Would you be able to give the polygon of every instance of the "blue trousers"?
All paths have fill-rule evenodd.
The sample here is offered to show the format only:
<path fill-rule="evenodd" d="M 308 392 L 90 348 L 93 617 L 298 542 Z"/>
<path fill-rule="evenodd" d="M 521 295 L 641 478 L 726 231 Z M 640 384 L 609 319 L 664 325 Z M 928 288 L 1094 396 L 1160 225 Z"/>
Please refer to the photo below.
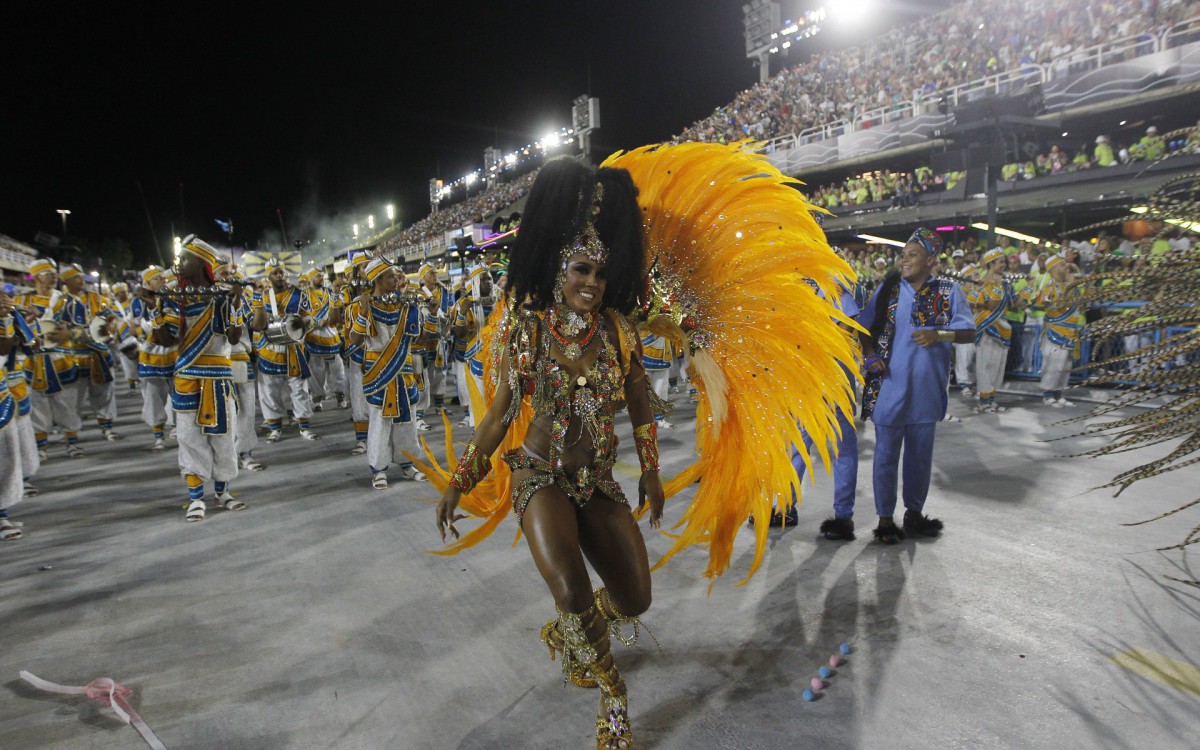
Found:
<path fill-rule="evenodd" d="M 837 444 L 837 454 L 833 464 L 834 496 L 834 507 L 835 517 L 848 520 L 853 514 L 857 482 L 858 464 L 858 445 L 856 431 L 853 419 L 848 417 L 839 409 L 838 418 L 841 434 Z M 803 457 L 797 448 L 793 446 L 791 457 L 792 464 L 801 480 L 805 477 L 806 467 Z M 804 449 L 807 454 L 811 448 L 813 440 L 804 432 Z"/>
<path fill-rule="evenodd" d="M 934 439 L 936 423 L 923 423 L 891 426 L 875 424 L 876 440 L 873 471 L 874 492 L 877 514 L 881 517 L 892 517 L 896 506 L 898 469 L 903 450 L 903 500 L 905 508 L 918 512 L 922 511 L 927 495 L 931 479 Z"/>

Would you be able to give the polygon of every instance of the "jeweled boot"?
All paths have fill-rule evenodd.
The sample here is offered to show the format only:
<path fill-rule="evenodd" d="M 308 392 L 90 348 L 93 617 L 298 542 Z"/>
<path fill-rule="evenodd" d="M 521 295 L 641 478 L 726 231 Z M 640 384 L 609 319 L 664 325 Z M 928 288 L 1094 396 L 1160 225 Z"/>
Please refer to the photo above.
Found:
<path fill-rule="evenodd" d="M 579 665 L 577 658 L 567 653 L 559 625 L 560 618 L 553 618 L 547 622 L 541 631 L 541 640 L 549 648 L 551 661 L 555 660 L 557 652 L 563 652 L 562 665 L 565 680 L 577 686 L 585 688 L 596 688 L 598 684 L 595 678 L 584 668 Z"/>
<path fill-rule="evenodd" d="M 593 606 L 581 614 L 564 613 L 559 617 L 558 624 L 564 647 L 564 654 L 571 653 L 594 676 L 600 687 L 600 705 L 596 722 L 597 750 L 630 750 L 633 746 L 633 735 L 629 719 L 626 686 L 612 656 L 607 621 Z"/>

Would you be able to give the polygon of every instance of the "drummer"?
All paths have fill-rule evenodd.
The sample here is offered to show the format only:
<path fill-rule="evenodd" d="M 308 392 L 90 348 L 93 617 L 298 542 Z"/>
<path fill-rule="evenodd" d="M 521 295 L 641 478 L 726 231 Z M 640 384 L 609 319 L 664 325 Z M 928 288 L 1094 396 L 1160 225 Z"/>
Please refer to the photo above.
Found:
<path fill-rule="evenodd" d="M 256 344 L 259 357 L 258 383 L 260 400 L 269 430 L 266 442 L 278 442 L 282 437 L 282 422 L 289 408 L 298 424 L 301 436 L 307 440 L 316 440 L 319 436 L 312 431 L 310 423 L 313 413 L 313 403 L 308 383 L 311 373 L 303 348 L 305 334 L 312 329 L 312 304 L 310 295 L 289 282 L 287 270 L 278 258 L 273 258 L 265 264 L 269 285 L 265 291 L 255 294 L 252 304 L 254 314 L 251 329 L 256 332 Z"/>
<path fill-rule="evenodd" d="M 133 299 L 130 295 L 128 285 L 124 282 L 116 282 L 110 286 L 111 293 L 110 306 L 119 314 L 120 318 L 115 338 L 119 354 L 116 358 L 120 363 L 130 394 L 138 390 L 138 363 L 137 358 L 138 340 L 135 334 L 135 327 L 132 312 Z M 128 354 L 132 350 L 132 357 Z"/>
<path fill-rule="evenodd" d="M 78 376 L 73 386 L 76 390 L 76 411 L 82 413 L 86 405 L 95 415 L 103 435 L 108 440 L 113 441 L 121 438 L 113 428 L 116 412 L 115 388 L 112 372 L 113 360 L 107 344 L 96 341 L 90 331 L 93 319 L 109 319 L 116 315 L 105 298 L 97 292 L 86 288 L 86 280 L 82 270 L 77 264 L 65 264 L 59 273 L 65 287 L 65 293 L 58 299 L 52 315 L 58 324 L 74 331 L 72 337 L 62 345 L 75 359 Z"/>

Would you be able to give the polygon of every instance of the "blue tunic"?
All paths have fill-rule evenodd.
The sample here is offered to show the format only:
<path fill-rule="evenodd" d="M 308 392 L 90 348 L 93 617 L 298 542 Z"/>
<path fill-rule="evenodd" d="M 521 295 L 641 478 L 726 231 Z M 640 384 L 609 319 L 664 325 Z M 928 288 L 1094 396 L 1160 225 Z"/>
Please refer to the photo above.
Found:
<path fill-rule="evenodd" d="M 927 348 L 922 347 L 912 340 L 912 333 L 920 328 L 975 331 L 974 318 L 964 294 L 958 284 L 939 280 L 950 285 L 950 310 L 931 326 L 914 326 L 913 321 L 913 303 L 916 291 L 908 281 L 901 279 L 897 302 L 895 330 L 887 373 L 881 384 L 878 398 L 871 418 L 876 424 L 893 426 L 939 422 L 944 418 L 947 406 L 947 389 L 953 347 L 951 343 L 937 343 Z M 859 324 L 869 329 L 873 323 L 880 289 L 877 289 L 858 317 Z M 935 278 L 927 283 L 938 283 Z"/>

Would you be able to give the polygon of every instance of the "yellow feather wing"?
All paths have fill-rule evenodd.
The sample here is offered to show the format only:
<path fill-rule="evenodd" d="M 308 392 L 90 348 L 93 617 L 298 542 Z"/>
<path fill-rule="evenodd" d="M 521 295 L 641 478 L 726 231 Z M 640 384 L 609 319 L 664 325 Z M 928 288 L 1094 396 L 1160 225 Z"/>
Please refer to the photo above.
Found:
<path fill-rule="evenodd" d="M 674 544 L 655 567 L 662 565 L 688 546 L 704 543 L 710 549 L 706 575 L 713 580 L 729 567 L 735 536 L 750 515 L 755 519 L 756 551 L 747 579 L 761 566 L 772 505 L 785 506 L 800 489 L 790 458 L 791 445 L 801 443 L 801 428 L 811 436 L 828 470 L 828 445 L 837 443 L 837 407 L 852 412 L 853 386 L 841 366 L 857 373 L 859 354 L 855 343 L 837 323 L 854 324 L 825 300 L 835 300 L 854 283 L 854 272 L 829 246 L 806 201 L 791 179 L 745 145 L 689 144 L 649 146 L 611 156 L 603 165 L 628 169 L 638 189 L 645 227 L 646 266 L 659 307 L 667 310 L 685 331 L 701 405 L 697 414 L 697 462 L 664 485 L 669 497 L 701 481 L 677 525 Z"/>

